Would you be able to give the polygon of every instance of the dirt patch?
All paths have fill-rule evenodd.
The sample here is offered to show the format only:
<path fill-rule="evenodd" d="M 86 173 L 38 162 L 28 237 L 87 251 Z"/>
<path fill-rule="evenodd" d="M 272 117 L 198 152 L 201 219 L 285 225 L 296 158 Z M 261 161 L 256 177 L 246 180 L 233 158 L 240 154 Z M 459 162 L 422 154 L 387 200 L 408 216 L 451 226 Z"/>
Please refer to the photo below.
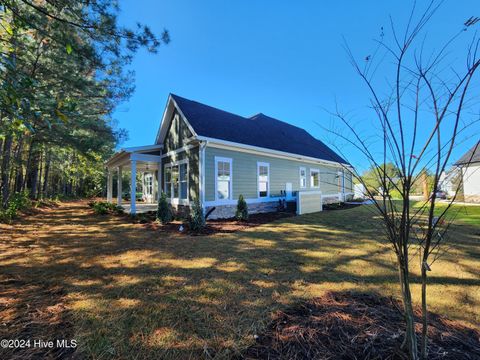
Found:
<path fill-rule="evenodd" d="M 328 293 L 322 297 L 300 304 L 285 311 L 275 313 L 272 322 L 264 334 L 258 335 L 256 344 L 246 350 L 244 355 L 245 359 L 407 359 L 406 354 L 400 349 L 405 328 L 402 315 L 400 311 L 401 303 L 395 300 L 369 293 L 337 292 L 339 293 Z M 430 321 L 428 330 L 429 338 L 429 359 L 480 359 L 480 331 L 465 327 L 457 322 L 451 321 L 435 314 L 429 314 Z M 421 325 L 417 324 L 417 338 L 421 331 Z M 418 323 L 420 312 L 418 308 L 416 314 Z"/>
<path fill-rule="evenodd" d="M 61 287 L 39 283 L 29 283 L 13 277 L 1 277 L 0 282 L 0 339 L 11 340 L 20 340 L 20 343 L 11 343 L 8 347 L 0 346 L 0 359 L 65 359 L 72 358 L 75 349 L 58 346 L 57 341 L 63 339 L 69 341 L 73 339 L 73 328 L 64 304 L 63 298 L 65 294 Z M 53 348 L 33 342 L 36 341 L 53 341 Z"/>

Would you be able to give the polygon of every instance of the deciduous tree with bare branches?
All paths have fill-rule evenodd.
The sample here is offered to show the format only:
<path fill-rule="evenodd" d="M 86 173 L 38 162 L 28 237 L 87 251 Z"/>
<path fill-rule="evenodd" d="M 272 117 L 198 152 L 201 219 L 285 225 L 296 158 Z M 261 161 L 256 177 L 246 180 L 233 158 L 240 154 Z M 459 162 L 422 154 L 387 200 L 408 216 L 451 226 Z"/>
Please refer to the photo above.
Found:
<path fill-rule="evenodd" d="M 337 149 L 343 153 L 346 144 L 360 152 L 369 162 L 377 182 L 382 190 L 379 195 L 374 194 L 360 174 L 353 169 L 354 178 L 365 186 L 367 195 L 372 201 L 376 213 L 380 215 L 382 226 L 396 256 L 406 327 L 403 345 L 410 359 L 427 358 L 428 354 L 427 332 L 428 326 L 428 273 L 434 269 L 432 265 L 446 249 L 444 243 L 455 215 L 451 210 L 457 196 L 449 200 L 446 206 L 438 207 L 437 193 L 441 186 L 440 177 L 452 162 L 452 151 L 473 136 L 477 136 L 478 108 L 476 115 L 471 110 L 479 103 L 474 90 L 475 75 L 480 64 L 479 49 L 479 39 L 473 34 L 466 49 L 460 52 L 459 44 L 471 33 L 470 29 L 478 24 L 479 18 L 471 17 L 461 25 L 459 31 L 450 38 L 436 51 L 429 50 L 426 27 L 442 3 L 432 0 L 424 10 L 418 11 L 414 4 L 404 31 L 399 31 L 390 17 L 390 30 L 382 29 L 380 38 L 375 41 L 375 51 L 359 61 L 345 41 L 345 47 L 351 64 L 369 92 L 370 104 L 378 130 L 373 137 L 353 123 L 351 117 L 337 108 L 333 113 L 335 121 L 332 131 L 337 140 Z M 417 335 L 415 331 L 414 309 L 411 290 L 412 278 L 411 263 L 419 260 L 421 272 L 422 333 Z M 422 175 L 427 171 L 432 175 L 432 190 L 425 200 L 418 202 L 411 201 L 412 189 L 422 181 Z M 386 97 L 376 81 L 381 66 L 391 67 L 391 77 L 387 81 L 388 93 Z M 397 176 L 393 178 L 386 165 L 393 164 L 398 170 Z M 399 196 L 401 200 L 393 200 L 392 192 Z M 464 61 L 459 63 L 458 55 L 464 56 Z M 386 37 L 387 31 L 391 36 L 389 41 Z M 456 59 L 451 61 L 452 51 Z"/>

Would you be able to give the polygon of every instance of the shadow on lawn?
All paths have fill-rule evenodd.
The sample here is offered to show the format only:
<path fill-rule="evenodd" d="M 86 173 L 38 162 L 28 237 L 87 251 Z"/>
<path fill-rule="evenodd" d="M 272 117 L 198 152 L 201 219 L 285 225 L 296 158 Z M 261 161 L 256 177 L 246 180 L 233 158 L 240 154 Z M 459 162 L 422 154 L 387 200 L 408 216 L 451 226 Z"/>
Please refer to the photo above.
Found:
<path fill-rule="evenodd" d="M 235 234 L 211 236 L 167 236 L 163 233 L 147 230 L 141 225 L 128 223 L 122 218 L 92 215 L 84 203 L 70 203 L 40 215 L 23 220 L 20 227 L 2 229 L 0 263 L 2 275 L 19 280 L 18 293 L 9 295 L 20 305 L 11 306 L 7 301 L 5 309 L 12 318 L 24 318 L 21 308 L 32 302 L 20 292 L 31 283 L 47 289 L 54 287 L 62 290 L 55 298 L 66 304 L 68 311 L 59 308 L 57 314 L 73 321 L 75 332 L 73 336 L 80 343 L 75 356 L 102 358 L 197 358 L 230 357 L 239 354 L 270 321 L 270 313 L 310 295 L 310 291 L 324 292 L 333 287 L 340 289 L 377 286 L 383 289 L 396 286 L 397 276 L 389 246 L 381 241 L 378 228 L 367 225 L 375 220 L 370 213 L 358 209 L 348 222 L 341 221 L 340 216 L 347 216 L 348 209 L 337 216 L 334 211 L 283 220 Z M 480 286 L 480 279 L 468 277 L 458 278 L 454 275 L 431 277 L 431 284 L 461 285 L 471 288 Z M 468 232 L 458 240 L 464 251 L 475 252 L 479 247 L 478 240 Z M 45 330 L 37 329 L 38 335 L 59 336 L 61 329 L 46 321 Z M 12 339 L 20 335 L 12 323 L 7 321 L 5 335 Z M 477 306 L 475 298 L 468 311 L 462 310 L 464 320 L 471 321 Z M 46 302 L 35 304 L 41 313 L 51 304 Z M 32 289 L 40 297 L 50 296 L 48 292 Z"/>

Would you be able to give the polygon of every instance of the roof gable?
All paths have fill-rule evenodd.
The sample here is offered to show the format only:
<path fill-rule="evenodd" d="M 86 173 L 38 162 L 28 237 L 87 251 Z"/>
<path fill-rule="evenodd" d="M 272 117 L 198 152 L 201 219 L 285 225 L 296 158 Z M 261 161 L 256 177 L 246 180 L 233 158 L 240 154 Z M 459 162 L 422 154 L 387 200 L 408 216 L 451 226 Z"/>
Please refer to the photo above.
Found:
<path fill-rule="evenodd" d="M 312 136 L 303 129 L 270 117 L 260 113 L 249 118 L 237 115 L 172 94 L 171 96 L 197 135 L 231 142 L 263 148 L 340 163 L 348 162 L 322 142 Z"/>
<path fill-rule="evenodd" d="M 475 145 L 460 158 L 460 159 L 454 164 L 458 166 L 467 164 L 480 162 L 480 141 L 478 141 Z"/>

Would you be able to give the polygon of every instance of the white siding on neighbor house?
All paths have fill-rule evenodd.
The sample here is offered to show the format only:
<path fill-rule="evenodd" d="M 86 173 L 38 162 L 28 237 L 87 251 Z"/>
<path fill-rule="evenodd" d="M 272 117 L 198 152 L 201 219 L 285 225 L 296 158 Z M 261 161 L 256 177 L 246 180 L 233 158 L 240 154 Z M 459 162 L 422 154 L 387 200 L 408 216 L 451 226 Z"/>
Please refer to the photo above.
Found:
<path fill-rule="evenodd" d="M 320 191 L 324 194 L 337 194 L 341 192 L 337 175 L 342 169 L 342 167 L 328 166 L 274 157 L 266 155 L 260 155 L 214 147 L 206 145 L 205 154 L 205 201 L 215 201 L 215 156 L 219 157 L 232 159 L 232 200 L 237 200 L 239 195 L 243 195 L 245 199 L 258 199 L 258 187 L 257 162 L 269 163 L 269 181 L 270 197 L 279 196 L 281 191 L 285 191 L 288 183 L 292 184 L 292 191 L 300 191 L 300 166 L 305 168 L 307 176 L 306 187 L 301 190 L 311 190 Z M 310 169 L 319 169 L 320 173 L 320 187 L 312 189 L 310 181 Z M 351 192 L 351 176 L 345 176 L 345 192 Z"/>
<path fill-rule="evenodd" d="M 480 165 L 476 165 L 471 165 L 462 169 L 463 175 L 463 190 L 465 196 L 480 196 Z"/>

